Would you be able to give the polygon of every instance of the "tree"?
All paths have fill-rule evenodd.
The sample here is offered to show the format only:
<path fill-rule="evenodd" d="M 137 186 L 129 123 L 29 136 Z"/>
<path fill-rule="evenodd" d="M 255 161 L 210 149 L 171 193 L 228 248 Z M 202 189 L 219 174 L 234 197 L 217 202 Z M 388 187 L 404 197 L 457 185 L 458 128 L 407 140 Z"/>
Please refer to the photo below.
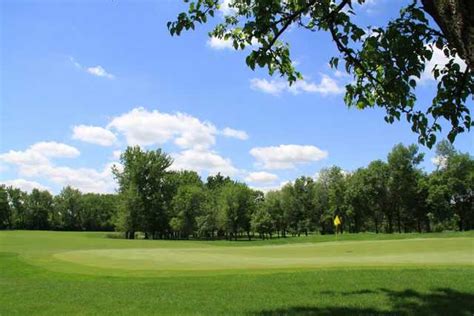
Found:
<path fill-rule="evenodd" d="M 158 238 L 163 238 L 169 234 L 169 216 L 168 211 L 171 204 L 170 197 L 164 192 L 170 192 L 168 177 L 168 168 L 172 165 L 172 160 L 170 156 L 164 153 L 159 149 L 155 151 L 143 151 L 137 146 L 135 147 L 129 147 L 122 153 L 120 160 L 123 166 L 123 170 L 113 167 L 113 173 L 119 184 L 119 190 L 124 204 L 121 209 L 125 214 L 121 216 L 122 219 L 131 221 L 131 223 L 123 223 L 123 227 L 129 227 L 129 229 L 139 229 L 143 232 L 145 232 L 147 237 Z M 127 234 L 130 237 L 134 236 L 134 231 L 128 231 Z"/>
<path fill-rule="evenodd" d="M 460 220 L 458 222 L 459 230 L 468 230 L 474 228 L 474 161 L 469 154 L 456 153 L 449 158 L 443 175 L 449 194 L 449 200 L 454 212 Z"/>
<path fill-rule="evenodd" d="M 127 187 L 120 190 L 119 197 L 118 211 L 115 222 L 115 229 L 125 233 L 125 238 L 130 239 L 135 239 L 135 233 L 141 229 L 141 225 L 143 221 L 143 217 L 144 207 L 142 203 L 141 197 L 139 195 L 137 190 L 133 184 L 129 184 Z"/>
<path fill-rule="evenodd" d="M 17 229 L 27 229 L 27 213 L 26 202 L 28 194 L 25 192 L 17 188 L 15 188 L 11 187 L 7 187 L 9 202 L 11 209 L 12 218 L 11 223 L 12 228 Z"/>
<path fill-rule="evenodd" d="M 291 232 L 294 236 L 298 231 L 298 223 L 301 218 L 301 212 L 299 203 L 296 196 L 294 186 L 290 183 L 288 183 L 282 187 L 281 192 L 281 206 L 283 210 L 283 220 L 286 225 L 284 231 L 283 229 L 282 234 L 285 238 L 287 231 Z"/>
<path fill-rule="evenodd" d="M 81 200 L 82 194 L 80 191 L 69 186 L 63 188 L 59 195 L 55 196 L 54 203 L 55 211 L 60 217 L 61 228 L 65 230 L 82 230 L 82 209 Z"/>
<path fill-rule="evenodd" d="M 5 186 L 4 185 L 0 185 L 0 229 L 4 229 L 11 228 L 11 208 L 9 202 L 8 196 L 8 192 Z"/>
<path fill-rule="evenodd" d="M 282 196 L 281 191 L 269 191 L 266 195 L 262 206 L 271 217 L 274 227 L 278 235 L 282 234 L 283 238 L 285 235 L 285 233 L 288 229 L 288 223 L 285 216 L 285 212 L 282 206 Z"/>
<path fill-rule="evenodd" d="M 424 156 L 422 153 L 418 153 L 419 149 L 417 145 L 411 145 L 407 147 L 402 144 L 397 144 L 388 155 L 389 181 L 389 188 L 391 196 L 392 204 L 395 210 L 398 232 L 402 233 L 402 226 L 406 232 L 413 224 L 412 220 L 416 210 L 416 198 L 418 186 L 417 180 L 418 180 L 420 171 L 417 169 L 417 165 L 422 161 Z"/>
<path fill-rule="evenodd" d="M 35 188 L 28 196 L 27 201 L 27 208 L 28 212 L 27 223 L 27 228 L 29 229 L 42 230 L 50 229 L 49 214 L 53 208 L 53 196 L 47 191 L 41 191 Z"/>
<path fill-rule="evenodd" d="M 428 189 L 427 188 L 428 193 L 426 198 L 426 202 L 429 210 L 428 214 L 430 230 L 442 230 L 447 222 L 451 220 L 454 214 L 450 204 L 451 197 L 451 193 L 442 171 L 437 170 L 430 175 L 427 183 Z"/>
<path fill-rule="evenodd" d="M 303 176 L 295 180 L 293 185 L 298 207 L 300 213 L 297 220 L 297 227 L 298 233 L 304 232 L 307 236 L 308 232 L 309 232 L 314 230 L 315 224 L 316 207 L 315 203 L 314 194 L 315 193 L 313 188 L 314 184 L 313 178 Z"/>
<path fill-rule="evenodd" d="M 255 196 L 249 188 L 245 184 L 237 183 L 228 183 L 223 186 L 219 198 L 219 205 L 222 211 L 222 215 L 224 216 L 225 220 L 223 228 L 224 228 L 230 239 L 237 239 L 239 233 L 246 232 L 249 239 L 251 238 L 250 233 L 251 226 L 250 225 L 250 221 L 251 215 L 255 209 L 256 205 Z"/>
<path fill-rule="evenodd" d="M 372 217 L 376 234 L 380 231 L 384 217 L 390 218 L 389 232 L 393 232 L 392 225 L 393 214 L 391 205 L 390 205 L 388 184 L 389 180 L 389 169 L 387 163 L 377 159 L 369 164 L 364 175 L 364 186 L 367 196 L 367 206 Z"/>
<path fill-rule="evenodd" d="M 81 222 L 82 220 L 81 226 L 84 230 L 91 231 L 106 231 L 113 230 L 114 227 L 113 222 L 114 217 L 117 212 L 117 206 L 118 200 L 116 195 L 110 194 L 100 194 L 88 193 L 81 196 L 82 211 Z"/>
<path fill-rule="evenodd" d="M 170 225 L 174 231 L 178 233 L 180 238 L 187 238 L 195 232 L 197 228 L 196 218 L 204 213 L 206 199 L 206 195 L 202 186 L 192 185 L 186 185 L 178 188 L 177 192 L 173 199 L 172 203 L 174 211 L 174 215 L 170 221 Z"/>
<path fill-rule="evenodd" d="M 438 171 L 440 168 L 442 169 L 446 167 L 446 163 L 449 158 L 456 154 L 456 151 L 454 147 L 450 142 L 446 140 L 441 140 L 436 146 L 436 158 L 435 156 L 434 163 L 436 164 Z"/>
<path fill-rule="evenodd" d="M 330 212 L 329 210 L 328 191 L 328 185 L 325 174 L 327 173 L 327 168 L 320 171 L 320 175 L 315 183 L 313 187 L 314 193 L 313 195 L 314 197 L 315 210 L 313 215 L 312 215 L 314 223 L 315 230 L 323 234 L 327 232 L 331 231 L 332 228 L 327 229 L 326 225 L 327 221 L 325 220 Z M 332 216 L 330 213 L 329 216 L 332 220 Z"/>
<path fill-rule="evenodd" d="M 306 30 L 328 32 L 340 54 L 330 59 L 330 65 L 334 68 L 343 63 L 346 71 L 354 77 L 354 81 L 346 86 L 345 103 L 358 108 L 380 107 L 386 110 L 385 121 L 392 123 L 403 115 L 412 126 L 412 130 L 419 134 L 419 142 L 430 147 L 436 142 L 436 133 L 441 131 L 440 119 L 446 119 L 450 126 L 448 137 L 452 142 L 458 134 L 470 129 L 473 124 L 467 104 L 467 98 L 474 93 L 474 23 L 472 17 L 474 5 L 471 1 L 415 0 L 408 6 L 400 9 L 400 15 L 385 26 L 367 28 L 354 22 L 358 5 L 364 6 L 365 0 L 289 0 L 230 0 L 230 14 L 210 32 L 210 36 L 231 41 L 235 49 L 243 49 L 248 46 L 254 47 L 245 60 L 250 69 L 257 67 L 266 67 L 271 76 L 276 72 L 287 77 L 290 84 L 303 77 L 295 68 L 290 55 L 289 44 L 281 40 L 284 33 L 293 26 Z M 195 29 L 196 24 L 206 23 L 220 7 L 220 0 L 195 0 L 190 2 L 187 11 L 179 14 L 176 21 L 167 22 L 171 35 L 180 35 L 183 30 Z M 437 65 L 433 73 L 439 84 L 431 105 L 416 106 L 416 78 L 421 78 L 428 61 L 434 61 L 434 50 L 441 50 L 450 61 L 445 65 Z M 458 54 L 466 63 L 468 67 L 463 67 L 454 61 Z M 426 17 L 426 12 L 434 18 L 435 24 Z"/>
<path fill-rule="evenodd" d="M 344 198 L 346 187 L 345 174 L 342 169 L 336 166 L 334 166 L 328 169 L 320 171 L 319 179 L 326 184 L 323 185 L 327 188 L 328 207 L 323 214 L 323 226 L 327 232 L 333 232 L 333 219 L 337 214 L 342 220 L 341 229 L 345 229 L 346 221 L 345 214 L 346 206 Z"/>
<path fill-rule="evenodd" d="M 349 232 L 359 232 L 365 228 L 366 222 L 366 216 L 369 211 L 369 202 L 370 198 L 366 188 L 367 170 L 359 167 L 353 174 L 348 177 L 344 194 L 345 194 L 344 199 L 346 211 L 345 214 L 346 222 L 349 226 Z"/>
<path fill-rule="evenodd" d="M 274 222 L 270 213 L 268 209 L 264 207 L 258 207 L 251 217 L 251 226 L 253 231 L 259 233 L 261 239 L 265 239 L 265 235 L 268 234 L 271 239 L 274 229 Z"/>
<path fill-rule="evenodd" d="M 208 176 L 206 184 L 206 187 L 211 190 L 216 190 L 227 184 L 231 183 L 232 181 L 228 176 L 226 177 L 222 176 L 221 173 L 217 173 L 216 175 L 212 176 Z"/>

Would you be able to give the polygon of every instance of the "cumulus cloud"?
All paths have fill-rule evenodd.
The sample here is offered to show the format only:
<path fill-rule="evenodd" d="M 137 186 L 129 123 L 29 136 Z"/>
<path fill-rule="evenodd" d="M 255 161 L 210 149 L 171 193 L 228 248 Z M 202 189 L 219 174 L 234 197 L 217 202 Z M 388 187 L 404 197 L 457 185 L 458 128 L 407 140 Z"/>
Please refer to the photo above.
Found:
<path fill-rule="evenodd" d="M 45 179 L 53 183 L 63 186 L 69 185 L 79 189 L 84 192 L 97 192 L 102 193 L 114 191 L 115 184 L 111 170 L 111 164 L 108 164 L 104 169 L 99 171 L 89 168 L 74 168 L 61 166 L 57 166 L 52 162 L 53 158 L 72 158 L 76 157 L 81 153 L 75 148 L 65 144 L 54 142 L 39 142 L 22 151 L 10 151 L 6 153 L 0 154 L 0 161 L 14 165 L 18 168 L 18 172 L 21 177 Z M 17 181 L 18 186 L 22 184 L 27 188 L 27 183 L 23 181 Z M 32 183 L 36 185 L 38 183 L 28 180 L 24 180 Z"/>
<path fill-rule="evenodd" d="M 222 50 L 226 49 L 231 50 L 235 50 L 234 46 L 233 45 L 233 40 L 229 39 L 220 38 L 213 36 L 211 36 L 206 42 L 209 47 L 218 50 Z M 250 47 L 255 48 L 259 46 L 260 45 L 257 39 L 253 38 L 250 45 L 246 45 L 246 47 Z"/>
<path fill-rule="evenodd" d="M 162 113 L 156 110 L 148 111 L 141 107 L 114 118 L 108 125 L 108 128 L 115 129 L 124 134 L 129 145 L 139 145 L 143 146 L 152 145 L 160 145 L 170 141 L 183 148 L 207 148 L 215 144 L 216 127 L 210 123 L 201 121 L 195 117 L 182 113 L 170 114 L 166 113 Z"/>
<path fill-rule="evenodd" d="M 450 58 L 447 58 L 442 50 L 437 48 L 438 47 L 433 46 L 433 55 L 430 61 L 426 63 L 424 72 L 422 74 L 419 80 L 420 83 L 426 83 L 431 81 L 435 81 L 434 74 L 433 76 L 433 71 L 436 65 L 438 69 L 441 69 L 449 62 Z M 454 59 L 456 63 L 460 65 L 461 71 L 464 71 L 466 68 L 466 64 L 457 54 Z"/>
<path fill-rule="evenodd" d="M 213 36 L 208 39 L 207 44 L 210 47 L 214 49 L 220 50 L 227 49 L 233 50 L 234 49 L 233 44 L 231 40 L 227 40 L 219 38 Z"/>
<path fill-rule="evenodd" d="M 320 82 L 316 83 L 305 80 L 298 80 L 290 86 L 287 82 L 281 79 L 273 79 L 271 80 L 255 78 L 251 79 L 250 84 L 252 89 L 275 95 L 279 95 L 285 92 L 289 92 L 295 95 L 302 93 L 316 93 L 324 96 L 329 95 L 339 94 L 344 92 L 344 88 L 335 80 L 326 74 L 323 74 Z"/>
<path fill-rule="evenodd" d="M 213 151 L 198 149 L 188 149 L 176 154 L 172 154 L 174 161 L 170 169 L 177 170 L 193 170 L 199 173 L 203 172 L 207 172 L 210 174 L 216 174 L 219 172 L 225 175 L 232 176 L 238 174 L 238 169 L 234 167 L 230 159 L 222 157 L 217 153 Z"/>
<path fill-rule="evenodd" d="M 113 79 L 115 78 L 114 75 L 111 74 L 106 71 L 102 66 L 98 65 L 96 66 L 87 68 L 86 70 L 89 74 L 100 77 L 104 77 L 109 79 Z"/>
<path fill-rule="evenodd" d="M 278 79 L 267 80 L 265 79 L 254 78 L 250 80 L 251 88 L 265 93 L 274 95 L 278 95 L 287 90 L 289 86 L 288 85 L 285 81 Z"/>
<path fill-rule="evenodd" d="M 61 186 L 71 186 L 80 190 L 83 192 L 110 193 L 114 191 L 116 185 L 111 170 L 112 164 L 107 164 L 103 170 L 97 170 L 90 168 L 75 168 L 60 166 L 48 165 L 32 170 L 28 176 L 44 178 Z"/>
<path fill-rule="evenodd" d="M 5 180 L 1 181 L 1 184 L 3 184 L 7 186 L 12 186 L 12 187 L 20 189 L 20 190 L 30 192 L 34 189 L 44 190 L 51 191 L 50 188 L 47 187 L 37 182 L 23 179 L 15 179 L 11 180 Z"/>
<path fill-rule="evenodd" d="M 237 139 L 244 140 L 248 139 L 249 136 L 248 135 L 245 131 L 241 130 L 231 129 L 233 128 L 225 127 L 221 132 L 221 134 L 227 137 L 235 138 Z"/>
<path fill-rule="evenodd" d="M 17 151 L 11 150 L 6 153 L 0 154 L 0 161 L 7 163 L 19 165 L 30 165 L 35 166 L 49 163 L 49 158 L 73 158 L 79 156 L 80 152 L 74 147 L 62 143 L 52 142 L 40 142 L 30 146 L 27 150 L 21 151 Z"/>
<path fill-rule="evenodd" d="M 39 168 L 23 168 L 20 172 L 23 176 L 30 177 L 42 178 L 61 186 L 71 186 L 80 190 L 83 192 L 106 193 L 110 193 L 114 191 L 116 184 L 111 170 L 113 163 L 108 163 L 102 170 L 98 170 L 91 168 L 73 168 L 65 166 L 56 166 L 52 164 L 43 165 Z M 121 166 L 117 163 L 118 166 Z"/>
<path fill-rule="evenodd" d="M 114 152 L 113 150 L 112 157 L 115 160 L 119 160 L 122 153 L 122 151 L 120 150 L 115 150 Z"/>
<path fill-rule="evenodd" d="M 233 7 L 230 5 L 235 1 L 231 0 L 224 0 L 220 3 L 219 10 L 223 15 L 231 15 L 235 14 L 237 10 Z"/>
<path fill-rule="evenodd" d="M 294 168 L 299 164 L 313 162 L 321 160 L 328 156 L 328 152 L 311 145 L 295 145 L 291 144 L 289 145 L 284 145 L 265 147 L 258 147 L 250 149 L 250 154 L 256 159 L 257 165 L 261 166 L 266 169 L 290 169 Z"/>
<path fill-rule="evenodd" d="M 248 174 L 245 178 L 245 181 L 253 183 L 270 183 L 274 182 L 278 180 L 278 176 L 274 174 L 263 171 L 259 171 L 261 172 L 252 172 Z"/>
<path fill-rule="evenodd" d="M 72 138 L 78 140 L 86 142 L 103 146 L 110 146 L 116 143 L 117 139 L 114 133 L 111 132 L 111 131 L 101 127 L 84 125 L 73 126 L 73 134 Z"/>

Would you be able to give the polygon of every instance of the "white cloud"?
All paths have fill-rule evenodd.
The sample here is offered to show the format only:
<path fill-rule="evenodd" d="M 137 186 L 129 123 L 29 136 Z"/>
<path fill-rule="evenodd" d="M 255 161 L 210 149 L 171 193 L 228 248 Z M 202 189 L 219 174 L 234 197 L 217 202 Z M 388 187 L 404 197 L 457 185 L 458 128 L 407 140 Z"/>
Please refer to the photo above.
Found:
<path fill-rule="evenodd" d="M 79 125 L 73 127 L 73 134 L 72 138 L 86 142 L 103 146 L 110 146 L 116 143 L 117 139 L 114 133 L 104 128 L 95 126 Z"/>
<path fill-rule="evenodd" d="M 229 6 L 235 1 L 233 0 L 223 0 L 220 4 L 219 11 L 224 15 L 232 15 L 236 13 L 237 12 L 236 8 Z"/>
<path fill-rule="evenodd" d="M 227 40 L 218 38 L 213 36 L 208 39 L 207 44 L 210 47 L 214 49 L 221 50 L 225 49 L 229 49 L 233 50 L 234 49 L 232 40 Z"/>
<path fill-rule="evenodd" d="M 83 192 L 110 193 L 114 191 L 115 187 L 115 182 L 111 170 L 112 164 L 107 164 L 103 170 L 99 171 L 89 168 L 78 168 L 76 169 L 68 167 L 59 167 L 51 165 L 43 166 L 42 168 L 36 169 L 35 173 L 30 175 L 44 178 L 61 186 L 71 186 L 80 190 Z"/>
<path fill-rule="evenodd" d="M 174 170 L 180 170 L 184 169 L 189 170 L 193 170 L 199 173 L 203 172 L 207 172 L 210 174 L 215 174 L 219 172 L 225 175 L 232 176 L 238 173 L 238 169 L 234 167 L 230 159 L 221 156 L 215 152 L 199 149 L 189 149 L 177 154 L 173 154 L 174 163 L 170 168 Z"/>
<path fill-rule="evenodd" d="M 30 146 L 26 151 L 17 151 L 11 150 L 6 153 L 0 154 L 0 161 L 12 164 L 21 165 L 36 166 L 49 163 L 49 158 L 73 158 L 79 156 L 80 152 L 74 147 L 62 143 L 52 142 L 40 142 Z"/>
<path fill-rule="evenodd" d="M 35 144 L 31 146 L 29 150 L 34 151 L 40 153 L 46 157 L 69 158 L 73 158 L 79 156 L 80 152 L 74 147 L 61 143 L 52 141 L 48 142 L 40 142 Z"/>
<path fill-rule="evenodd" d="M 252 89 L 262 91 L 262 92 L 274 95 L 278 95 L 285 91 L 288 87 L 288 83 L 282 80 L 277 80 L 273 79 L 269 81 L 269 80 L 264 79 L 254 78 L 250 80 L 251 87 Z"/>
<path fill-rule="evenodd" d="M 347 73 L 342 71 L 336 69 L 335 71 L 334 69 L 334 76 L 337 78 L 348 78 L 351 76 Z"/>
<path fill-rule="evenodd" d="M 445 168 L 447 164 L 447 157 L 441 156 L 436 156 L 432 158 L 431 157 L 431 161 L 436 167 L 441 168 Z"/>
<path fill-rule="evenodd" d="M 41 142 L 33 145 L 23 151 L 10 151 L 0 155 L 0 161 L 14 165 L 18 168 L 18 172 L 21 177 L 34 178 L 41 178 L 62 186 L 69 185 L 79 189 L 84 192 L 100 192 L 98 193 L 112 192 L 116 186 L 110 168 L 112 164 L 108 164 L 101 172 L 90 168 L 74 168 L 61 166 L 57 166 L 50 160 L 53 158 L 72 158 L 76 157 L 81 153 L 75 148 L 65 144 L 54 142 Z M 25 188 L 28 183 L 24 182 Z M 36 182 L 25 180 L 32 183 Z M 17 183 L 22 184 L 22 182 Z"/>
<path fill-rule="evenodd" d="M 320 82 L 316 83 L 304 80 L 298 80 L 290 86 L 287 82 L 281 79 L 274 79 L 270 80 L 254 78 L 250 81 L 252 89 L 262 91 L 262 92 L 274 95 L 279 95 L 284 92 L 289 92 L 296 95 L 304 92 L 307 93 L 317 93 L 324 96 L 332 94 L 339 94 L 344 92 L 344 88 L 340 86 L 336 80 L 327 75 L 323 74 Z"/>
<path fill-rule="evenodd" d="M 381 3 L 385 1 L 382 0 L 365 0 L 365 2 L 361 5 L 363 10 L 368 14 L 370 15 L 378 13 L 382 10 L 383 6 L 381 6 Z"/>
<path fill-rule="evenodd" d="M 314 93 L 318 93 L 324 95 L 335 94 L 339 94 L 344 92 L 344 88 L 339 86 L 337 82 L 333 79 L 327 75 L 323 74 L 321 80 L 319 84 L 317 84 L 303 80 L 298 81 L 288 88 L 289 91 L 295 94 L 298 94 L 302 92 Z"/>
<path fill-rule="evenodd" d="M 255 183 L 271 183 L 277 180 L 278 180 L 278 176 L 274 174 L 263 171 L 259 171 L 261 172 L 254 172 L 250 173 L 245 177 L 245 181 Z"/>
<path fill-rule="evenodd" d="M 226 127 L 221 132 L 221 134 L 227 137 L 238 138 L 236 139 L 244 140 L 248 139 L 249 136 L 248 135 L 245 131 L 241 130 L 238 130 Z"/>
<path fill-rule="evenodd" d="M 80 190 L 83 192 L 110 193 L 114 191 L 116 185 L 111 170 L 113 163 L 110 163 L 105 166 L 103 170 L 98 170 L 90 168 L 73 168 L 65 166 L 56 166 L 52 164 L 47 164 L 40 167 L 32 168 L 24 167 L 20 169 L 20 173 L 22 176 L 29 177 L 42 178 L 61 186 L 71 186 Z"/>
<path fill-rule="evenodd" d="M 115 76 L 107 72 L 102 66 L 98 65 L 94 67 L 84 67 L 77 61 L 76 61 L 74 57 L 70 56 L 69 59 L 70 61 L 76 68 L 95 76 L 102 77 L 109 79 L 113 79 L 116 77 Z"/>
<path fill-rule="evenodd" d="M 235 50 L 235 49 L 233 45 L 233 40 L 229 39 L 219 38 L 212 36 L 206 42 L 209 47 L 214 49 L 221 50 L 227 49 L 231 50 Z M 255 48 L 259 46 L 260 45 L 257 39 L 253 38 L 251 42 L 251 45 L 246 45 L 246 47 L 250 47 Z"/>
<path fill-rule="evenodd" d="M 108 125 L 107 128 L 113 128 L 124 134 L 129 145 L 139 145 L 143 146 L 150 145 L 163 144 L 169 141 L 173 140 L 175 144 L 183 148 L 207 148 L 215 144 L 215 136 L 218 132 L 215 126 L 207 122 L 203 122 L 192 116 L 182 113 L 170 114 L 158 112 L 157 110 L 149 111 L 141 107 L 114 118 Z"/>
<path fill-rule="evenodd" d="M 265 193 L 267 193 L 271 191 L 276 191 L 281 189 L 287 184 L 292 182 L 290 181 L 283 181 L 278 184 L 279 185 L 269 186 L 251 186 L 252 189 L 261 191 Z"/>
<path fill-rule="evenodd" d="M 15 188 L 21 189 L 23 191 L 31 192 L 34 188 L 45 191 L 43 190 L 51 191 L 49 188 L 37 182 L 23 179 L 16 179 L 12 180 L 2 180 L 1 183 L 7 186 L 11 186 Z"/>
<path fill-rule="evenodd" d="M 115 160 L 119 160 L 122 153 L 122 151 L 120 150 L 115 150 L 114 152 L 113 150 L 112 157 Z"/>
<path fill-rule="evenodd" d="M 442 50 L 437 48 L 436 46 L 433 46 L 433 55 L 430 61 L 426 63 L 424 72 L 421 75 L 419 82 L 423 84 L 431 81 L 435 81 L 434 77 L 433 72 L 435 65 L 438 65 L 437 69 L 441 69 L 449 62 L 450 58 L 447 58 Z M 462 71 L 466 70 L 466 64 L 457 54 L 454 59 L 457 64 L 459 64 Z"/>
<path fill-rule="evenodd" d="M 267 147 L 257 147 L 250 150 L 250 154 L 256 159 L 258 165 L 259 165 L 266 169 L 288 169 L 295 168 L 297 164 L 306 163 L 322 160 L 328 156 L 328 153 L 314 146 L 308 145 L 283 145 Z"/>
<path fill-rule="evenodd" d="M 102 66 L 98 65 L 94 67 L 88 67 L 86 70 L 89 74 L 100 77 L 104 77 L 110 79 L 114 79 L 115 77 L 115 76 L 107 72 Z"/>

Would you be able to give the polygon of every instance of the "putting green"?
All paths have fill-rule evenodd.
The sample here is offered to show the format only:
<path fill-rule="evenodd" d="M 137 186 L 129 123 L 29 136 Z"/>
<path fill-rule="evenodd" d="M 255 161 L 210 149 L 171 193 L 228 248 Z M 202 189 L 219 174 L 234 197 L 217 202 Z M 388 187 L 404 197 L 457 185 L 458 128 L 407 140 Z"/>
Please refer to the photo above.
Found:
<path fill-rule="evenodd" d="M 474 246 L 472 238 L 436 238 L 420 239 L 369 241 L 350 241 L 298 244 L 274 246 L 230 247 L 217 246 L 193 248 L 145 248 L 80 250 L 55 253 L 52 258 L 61 261 L 89 267 L 105 269 L 116 269 L 130 271 L 198 271 L 225 270 L 259 270 L 297 268 L 373 266 L 416 265 L 474 265 Z"/>

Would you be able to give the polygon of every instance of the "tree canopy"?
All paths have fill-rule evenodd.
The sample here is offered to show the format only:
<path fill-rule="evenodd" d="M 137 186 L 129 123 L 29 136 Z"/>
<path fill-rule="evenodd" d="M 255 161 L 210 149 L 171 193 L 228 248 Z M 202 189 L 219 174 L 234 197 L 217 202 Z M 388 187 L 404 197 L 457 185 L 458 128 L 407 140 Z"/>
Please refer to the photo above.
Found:
<path fill-rule="evenodd" d="M 394 146 L 385 161 L 377 160 L 352 172 L 345 171 L 337 166 L 322 169 L 316 178 L 302 176 L 280 188 L 264 193 L 220 174 L 210 175 L 204 182 L 196 172 L 187 170 L 169 170 L 171 158 L 161 150 L 144 150 L 138 147 L 129 147 L 122 155 L 123 169 L 113 169 L 119 184 L 118 194 L 102 194 L 84 193 L 68 186 L 55 196 L 48 192 L 35 189 L 29 193 L 10 187 L 0 186 L 0 229 L 35 229 L 105 231 L 115 230 L 132 239 L 139 233 L 148 239 L 225 239 L 252 238 L 256 234 L 261 238 L 284 237 L 290 235 L 306 235 L 312 233 L 329 234 L 334 233 L 333 219 L 337 215 L 342 219 L 341 232 L 423 232 L 449 230 L 468 230 L 474 228 L 474 159 L 468 154 L 459 152 L 446 140 L 437 145 L 438 161 L 443 161 L 432 173 L 426 173 L 418 165 L 424 158 L 416 145 L 407 146 L 400 144 Z"/>
<path fill-rule="evenodd" d="M 409 5 L 400 9 L 400 14 L 386 25 L 369 27 L 353 22 L 358 9 L 366 0 L 231 0 L 225 2 L 229 7 L 223 21 L 218 22 L 209 35 L 215 38 L 232 41 L 234 49 L 252 48 L 246 59 L 246 64 L 252 69 L 258 67 L 267 68 L 270 75 L 277 73 L 287 78 L 290 84 L 303 77 L 296 69 L 290 54 L 290 45 L 282 39 L 284 33 L 291 27 L 295 26 L 308 31 L 324 31 L 330 34 L 339 54 L 330 59 L 329 63 L 334 69 L 342 65 L 354 80 L 346 86 L 345 102 L 348 106 L 362 109 L 381 106 L 386 111 L 385 120 L 391 123 L 404 117 L 418 137 L 420 143 L 432 147 L 436 141 L 436 134 L 442 130 L 441 121 L 446 120 L 449 127 L 448 138 L 452 143 L 457 135 L 470 129 L 473 124 L 468 105 L 474 91 L 474 19 L 474 3 L 470 1 L 415 0 Z M 208 18 L 213 17 L 222 5 L 221 0 L 183 0 L 189 3 L 187 11 L 180 13 L 175 21 L 167 22 L 171 35 L 180 35 L 183 30 L 195 29 L 196 25 L 208 22 Z M 437 65 L 432 73 L 439 84 L 430 104 L 418 104 L 416 93 L 417 84 L 429 61 L 433 60 L 435 49 L 441 50 L 449 61 L 444 65 Z M 455 60 L 458 55 L 467 65 L 461 65 Z"/>

